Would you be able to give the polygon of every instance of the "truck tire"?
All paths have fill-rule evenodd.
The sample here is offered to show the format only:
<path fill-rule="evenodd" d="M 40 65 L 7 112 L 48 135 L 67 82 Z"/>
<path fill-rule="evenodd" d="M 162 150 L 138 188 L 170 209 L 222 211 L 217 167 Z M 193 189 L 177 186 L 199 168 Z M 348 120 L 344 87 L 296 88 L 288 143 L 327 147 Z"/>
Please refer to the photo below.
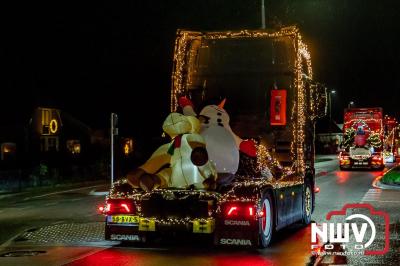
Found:
<path fill-rule="evenodd" d="M 263 194 L 261 201 L 261 209 L 263 212 L 263 216 L 259 218 L 259 248 L 265 248 L 270 244 L 273 237 L 274 231 L 274 222 L 275 218 L 274 211 L 274 207 L 272 197 L 270 193 L 267 192 Z"/>
<path fill-rule="evenodd" d="M 306 180 L 304 184 L 304 188 L 303 203 L 303 213 L 302 224 L 307 225 L 311 223 L 311 219 L 313 202 L 313 193 L 312 187 L 309 181 Z"/>

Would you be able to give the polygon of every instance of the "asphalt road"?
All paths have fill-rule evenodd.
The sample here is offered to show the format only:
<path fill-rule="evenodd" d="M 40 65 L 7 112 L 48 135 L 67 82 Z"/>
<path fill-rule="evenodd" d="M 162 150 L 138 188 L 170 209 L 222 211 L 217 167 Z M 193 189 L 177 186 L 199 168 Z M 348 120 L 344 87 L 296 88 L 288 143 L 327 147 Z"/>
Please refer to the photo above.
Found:
<path fill-rule="evenodd" d="M 104 196 L 89 194 L 94 188 L 81 188 L 56 194 L 48 194 L 32 197 L 26 195 L 0 199 L 0 265 L 108 265 L 138 265 L 142 266 L 161 265 L 214 265 L 218 266 L 303 265 L 310 261 L 310 227 L 305 228 L 295 225 L 281 231 L 269 248 L 261 250 L 225 249 L 212 247 L 207 241 L 196 241 L 192 239 L 169 239 L 147 246 L 122 246 L 117 242 L 103 242 L 103 217 L 96 214 L 96 208 L 103 202 Z M 316 209 L 313 215 L 313 220 L 318 223 L 324 222 L 327 213 L 333 210 L 339 210 L 345 203 L 371 203 L 375 208 L 389 212 L 391 220 L 391 250 L 386 256 L 362 258 L 356 256 L 347 258 L 350 265 L 365 265 L 369 263 L 392 265 L 399 265 L 399 237 L 396 225 L 400 218 L 400 191 L 384 191 L 372 187 L 372 182 L 381 172 L 358 171 L 350 172 L 338 172 L 336 159 L 319 163 L 317 167 L 320 173 L 317 183 L 321 190 L 316 199 Z"/>

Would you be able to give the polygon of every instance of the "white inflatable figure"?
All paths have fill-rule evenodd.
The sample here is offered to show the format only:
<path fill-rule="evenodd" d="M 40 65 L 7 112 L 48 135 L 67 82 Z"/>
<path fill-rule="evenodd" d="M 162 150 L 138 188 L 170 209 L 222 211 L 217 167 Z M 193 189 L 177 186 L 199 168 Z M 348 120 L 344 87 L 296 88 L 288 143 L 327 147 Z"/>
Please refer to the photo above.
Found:
<path fill-rule="evenodd" d="M 230 127 L 229 122 L 230 119 L 228 114 L 223 107 L 225 103 L 225 99 L 218 105 L 209 105 L 204 107 L 201 111 L 199 116 L 201 121 L 202 121 L 200 133 L 204 138 L 206 142 L 206 147 L 210 160 L 215 163 L 218 174 L 224 173 L 229 174 L 235 174 L 238 169 L 239 163 L 239 150 L 251 157 L 256 157 L 256 150 L 254 142 L 247 140 L 243 140 L 235 134 L 233 132 Z M 179 98 L 179 104 L 183 109 L 183 114 L 192 116 L 196 115 L 193 108 L 191 101 L 185 97 Z"/>
<path fill-rule="evenodd" d="M 225 173 L 234 174 L 237 172 L 239 164 L 239 153 L 238 146 L 235 139 L 235 136 L 229 126 L 229 116 L 224 109 L 216 105 L 208 105 L 203 108 L 200 113 L 200 117 L 204 119 L 200 131 L 206 142 L 206 148 L 211 161 L 215 163 L 216 167 L 218 173 Z"/>

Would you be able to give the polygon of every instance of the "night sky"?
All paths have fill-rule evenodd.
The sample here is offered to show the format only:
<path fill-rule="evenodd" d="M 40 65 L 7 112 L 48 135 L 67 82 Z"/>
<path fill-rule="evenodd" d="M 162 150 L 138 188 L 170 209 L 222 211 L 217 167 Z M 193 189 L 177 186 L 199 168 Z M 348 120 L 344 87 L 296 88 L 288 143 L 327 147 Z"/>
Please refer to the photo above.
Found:
<path fill-rule="evenodd" d="M 143 134 L 147 131 L 161 133 L 161 123 L 168 113 L 174 39 L 177 28 L 205 30 L 239 29 L 246 28 L 255 29 L 260 27 L 260 0 L 185 0 L 135 1 L 76 1 L 31 1 L 27 3 L 10 3 L 1 7 L 2 30 L 0 61 L 2 68 L 0 76 L 1 96 L 0 115 L 4 124 L 23 124 L 34 106 L 49 106 L 61 108 L 94 128 L 108 127 L 109 112 L 114 111 L 120 115 L 120 128 L 126 134 Z M 343 109 L 351 100 L 359 107 L 370 106 L 382 106 L 385 112 L 400 117 L 399 107 L 400 97 L 400 1 L 356 0 L 266 0 L 267 26 L 298 24 L 311 51 L 315 79 L 338 92 L 333 99 L 333 116 L 339 123 L 342 119 Z"/>

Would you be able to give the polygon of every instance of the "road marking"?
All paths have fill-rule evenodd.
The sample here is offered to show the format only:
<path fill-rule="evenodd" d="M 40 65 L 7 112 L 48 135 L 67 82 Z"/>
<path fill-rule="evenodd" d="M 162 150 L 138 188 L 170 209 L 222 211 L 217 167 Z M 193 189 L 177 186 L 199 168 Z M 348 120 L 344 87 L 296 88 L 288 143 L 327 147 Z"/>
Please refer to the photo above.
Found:
<path fill-rule="evenodd" d="M 49 206 L 54 206 L 58 204 L 58 202 L 52 202 L 44 204 L 44 206 L 48 207 Z"/>
<path fill-rule="evenodd" d="M 106 191 L 100 191 L 92 190 L 89 194 L 89 195 L 96 196 L 101 196 L 108 195 L 109 191 L 108 190 Z"/>
<path fill-rule="evenodd" d="M 361 203 L 364 202 L 369 201 L 367 202 L 375 201 L 379 201 L 379 200 L 381 196 L 382 191 L 381 189 L 377 189 L 373 188 L 371 189 L 370 189 L 366 192 L 361 201 Z"/>
<path fill-rule="evenodd" d="M 73 202 L 82 200 L 82 198 L 75 198 L 77 199 L 71 199 L 67 201 L 69 202 Z"/>
<path fill-rule="evenodd" d="M 361 201 L 361 203 L 366 202 L 372 202 L 391 203 L 400 203 L 400 200 L 390 200 L 394 197 L 390 197 L 390 193 L 389 195 L 388 192 L 384 192 L 384 190 L 380 189 L 372 188 L 374 189 L 369 189 L 363 197 Z M 383 193 L 386 193 L 384 197 Z"/>
<path fill-rule="evenodd" d="M 67 190 L 55 192 L 50 193 L 36 196 L 30 197 L 25 198 L 24 200 L 28 200 L 32 199 L 45 197 L 58 194 L 62 194 L 63 193 L 77 191 L 87 189 L 99 187 L 104 186 L 104 184 L 101 185 L 91 186 L 79 188 Z"/>

